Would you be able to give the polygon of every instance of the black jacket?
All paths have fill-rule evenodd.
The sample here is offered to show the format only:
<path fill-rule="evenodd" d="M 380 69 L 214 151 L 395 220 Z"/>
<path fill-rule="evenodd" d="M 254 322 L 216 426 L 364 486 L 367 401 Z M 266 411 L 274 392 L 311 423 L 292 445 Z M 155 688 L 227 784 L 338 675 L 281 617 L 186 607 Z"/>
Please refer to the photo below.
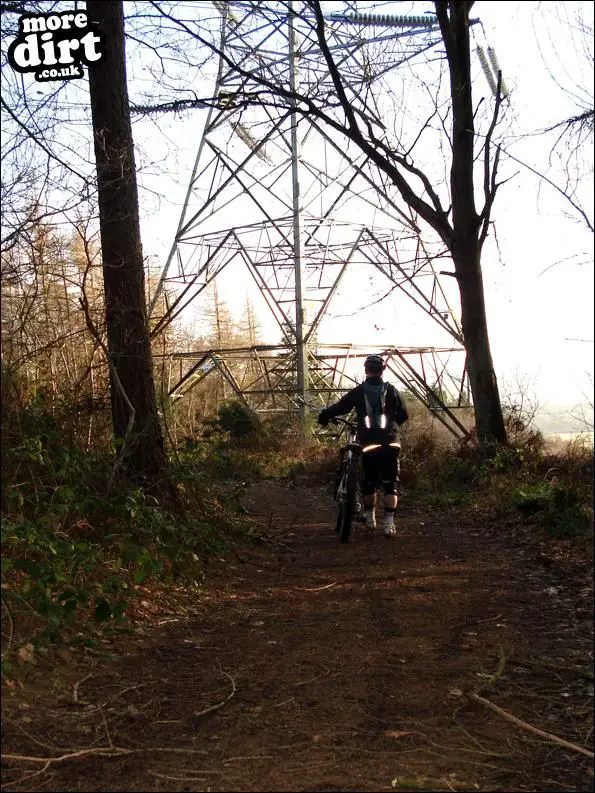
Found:
<path fill-rule="evenodd" d="M 355 409 L 358 419 L 358 431 L 359 441 L 364 444 L 394 442 L 400 439 L 399 428 L 408 418 L 408 412 L 403 398 L 394 386 L 388 382 L 385 400 L 385 410 L 387 417 L 387 425 L 385 429 L 368 429 L 365 425 L 364 421 L 366 410 L 363 384 L 360 384 L 346 394 L 336 403 L 323 410 L 321 414 L 328 418 L 347 414 Z M 366 382 L 372 384 L 379 384 L 384 381 L 379 377 L 367 377 Z"/>

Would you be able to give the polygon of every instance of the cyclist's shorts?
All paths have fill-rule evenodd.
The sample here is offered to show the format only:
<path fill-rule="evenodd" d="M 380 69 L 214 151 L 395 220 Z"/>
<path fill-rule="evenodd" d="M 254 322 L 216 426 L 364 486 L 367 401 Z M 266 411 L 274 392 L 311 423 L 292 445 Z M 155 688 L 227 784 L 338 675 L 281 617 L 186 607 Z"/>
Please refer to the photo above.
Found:
<path fill-rule="evenodd" d="M 384 446 L 379 449 L 362 454 L 362 460 L 364 479 L 362 485 L 363 489 L 372 492 L 384 482 L 398 482 L 400 466 L 399 459 L 399 448 Z"/>

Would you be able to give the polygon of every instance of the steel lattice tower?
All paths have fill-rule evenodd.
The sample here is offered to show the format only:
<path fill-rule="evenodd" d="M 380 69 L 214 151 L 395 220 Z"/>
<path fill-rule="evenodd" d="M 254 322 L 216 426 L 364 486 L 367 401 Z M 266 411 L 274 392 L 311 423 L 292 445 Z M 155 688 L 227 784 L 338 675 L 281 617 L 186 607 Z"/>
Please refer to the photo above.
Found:
<path fill-rule="evenodd" d="M 393 300 L 410 300 L 431 319 L 445 343 L 440 347 L 400 347 L 394 338 L 372 349 L 386 354 L 390 373 L 432 409 L 456 435 L 466 432 L 450 408 L 468 400 L 461 330 L 431 256 L 427 256 L 414 219 L 370 159 L 313 115 L 304 116 L 293 100 L 281 101 L 266 90 L 266 82 L 297 90 L 305 99 L 332 94 L 333 84 L 314 33 L 312 18 L 300 7 L 294 16 L 292 2 L 213 3 L 220 15 L 220 55 L 214 102 L 208 112 L 174 240 L 151 304 L 155 334 L 183 312 L 232 262 L 241 261 L 257 284 L 279 326 L 284 342 L 224 350 L 180 351 L 171 357 L 178 362 L 176 376 L 171 368 L 169 395 L 180 396 L 215 371 L 225 378 L 236 395 L 261 411 L 286 409 L 314 399 L 323 404 L 355 382 L 346 372 L 350 358 L 364 356 L 368 350 L 355 344 L 324 345 L 316 338 L 323 318 L 348 268 L 377 272 L 395 287 Z M 382 113 L 374 90 L 375 75 L 410 58 L 440 41 L 435 17 L 394 17 L 333 13 L 326 19 L 329 51 L 341 69 L 353 108 L 365 119 Z M 155 310 L 163 287 L 174 296 L 160 317 Z"/>

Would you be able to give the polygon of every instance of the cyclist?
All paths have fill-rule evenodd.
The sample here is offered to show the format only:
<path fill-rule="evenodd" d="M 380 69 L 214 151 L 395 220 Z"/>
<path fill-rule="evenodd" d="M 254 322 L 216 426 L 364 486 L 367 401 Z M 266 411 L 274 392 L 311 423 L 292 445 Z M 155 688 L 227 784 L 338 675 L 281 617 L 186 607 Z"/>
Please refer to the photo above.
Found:
<path fill-rule="evenodd" d="M 409 418 L 406 405 L 399 391 L 391 384 L 384 381 L 382 376 L 386 367 L 381 355 L 369 355 L 364 362 L 365 381 L 344 395 L 338 402 L 323 409 L 318 416 L 318 423 L 325 427 L 331 418 L 346 414 L 355 409 L 358 420 L 358 441 L 365 448 L 372 445 L 379 445 L 362 454 L 364 478 L 362 485 L 364 500 L 366 524 L 369 528 L 376 528 L 375 512 L 376 492 L 381 486 L 384 492 L 384 512 L 383 531 L 386 538 L 396 535 L 394 519 L 397 502 L 397 486 L 399 470 L 400 437 L 398 428 Z"/>

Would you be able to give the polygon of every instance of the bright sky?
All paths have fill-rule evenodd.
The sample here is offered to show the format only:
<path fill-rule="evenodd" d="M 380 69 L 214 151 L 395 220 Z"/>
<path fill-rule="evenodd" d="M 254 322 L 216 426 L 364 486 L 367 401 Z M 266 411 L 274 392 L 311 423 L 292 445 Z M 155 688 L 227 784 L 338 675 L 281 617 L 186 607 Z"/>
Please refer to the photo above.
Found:
<path fill-rule="evenodd" d="M 534 176 L 521 170 L 517 179 L 502 188 L 494 210 L 501 257 L 492 245 L 484 258 L 485 283 L 495 364 L 500 377 L 514 377 L 515 370 L 530 383 L 541 402 L 568 403 L 584 401 L 584 392 L 593 402 L 593 236 L 584 223 L 568 216 L 569 207 L 547 186 L 539 186 Z M 593 3 L 562 3 L 477 2 L 472 12 L 482 20 L 487 40 L 496 49 L 504 76 L 511 91 L 511 99 L 520 130 L 534 131 L 580 112 L 548 74 L 548 66 L 564 88 L 587 97 L 593 107 L 593 51 L 589 69 L 580 48 L 581 37 L 564 40 L 565 28 L 552 22 L 546 27 L 536 8 L 562 5 L 570 16 L 577 6 L 581 6 L 593 31 Z M 539 148 L 544 142 L 533 138 L 520 150 L 518 156 L 536 167 L 541 162 Z M 581 191 L 593 218 L 593 153 L 590 143 L 591 177 Z M 552 52 L 550 36 L 555 37 L 558 54 L 549 54 L 547 67 L 541 53 Z"/>
<path fill-rule="evenodd" d="M 593 401 L 593 235 L 560 196 L 524 168 L 508 162 L 502 170 L 511 180 L 500 189 L 494 208 L 498 246 L 491 237 L 483 252 L 484 282 L 493 355 L 503 395 L 511 394 L 520 388 L 546 408 L 548 404 L 564 405 L 566 411 L 580 402 Z M 473 7 L 473 16 L 481 18 L 482 26 L 473 27 L 474 43 L 495 48 L 511 96 L 510 134 L 532 133 L 581 111 L 568 97 L 568 91 L 580 92 L 592 101 L 593 72 L 575 39 L 566 39 L 566 28 L 555 21 L 554 3 L 518 2 L 478 2 Z M 319 336 L 321 342 L 423 344 L 412 324 L 407 338 L 394 339 L 395 326 L 403 336 L 402 308 L 389 299 L 367 309 L 361 309 L 391 285 L 379 279 L 367 292 L 360 282 L 346 279 Z M 172 156 L 169 175 L 150 182 L 163 198 L 158 201 L 159 223 L 155 222 L 156 203 L 143 219 L 144 252 L 163 262 L 177 225 L 177 203 L 180 199 L 198 145 L 204 110 L 181 121 L 165 120 L 159 126 L 176 142 L 185 142 Z M 274 342 L 275 325 L 247 277 L 237 268 L 225 272 L 218 289 L 234 311 L 242 310 L 247 290 L 259 310 L 266 340 Z M 549 155 L 545 140 L 533 136 L 513 147 L 515 155 L 541 170 Z M 593 4 L 564 2 L 569 17 L 578 5 L 593 29 Z M 136 123 L 135 138 L 143 149 L 155 130 Z M 582 192 L 582 197 L 593 195 L 592 153 L 591 149 L 591 175 Z M 400 3 L 396 12 L 410 14 L 414 4 Z M 477 92 L 487 93 L 481 73 L 477 80 Z M 547 26 L 537 10 L 545 5 Z M 558 53 L 553 55 L 551 36 L 555 36 Z M 159 146 L 155 141 L 151 150 L 159 158 Z M 559 173 L 550 171 L 551 179 L 559 179 Z M 189 123 L 196 123 L 196 134 L 192 133 Z M 549 54 L 547 67 L 541 52 Z"/>

